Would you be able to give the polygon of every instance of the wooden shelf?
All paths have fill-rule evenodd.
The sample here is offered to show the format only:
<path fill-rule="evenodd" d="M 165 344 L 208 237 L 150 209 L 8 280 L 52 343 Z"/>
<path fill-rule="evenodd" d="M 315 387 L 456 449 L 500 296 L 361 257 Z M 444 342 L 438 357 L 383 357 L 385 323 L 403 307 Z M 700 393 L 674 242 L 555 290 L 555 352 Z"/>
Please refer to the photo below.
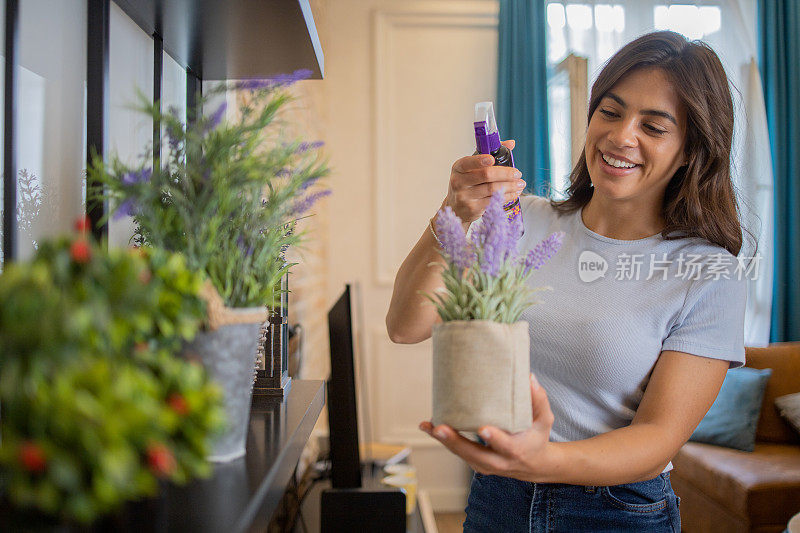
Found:
<path fill-rule="evenodd" d="M 260 79 L 301 69 L 311 69 L 311 79 L 322 79 L 324 75 L 324 56 L 308 0 L 113 0 L 125 13 L 149 35 L 158 34 L 163 40 L 164 50 L 183 67 L 188 68 L 203 80 Z"/>

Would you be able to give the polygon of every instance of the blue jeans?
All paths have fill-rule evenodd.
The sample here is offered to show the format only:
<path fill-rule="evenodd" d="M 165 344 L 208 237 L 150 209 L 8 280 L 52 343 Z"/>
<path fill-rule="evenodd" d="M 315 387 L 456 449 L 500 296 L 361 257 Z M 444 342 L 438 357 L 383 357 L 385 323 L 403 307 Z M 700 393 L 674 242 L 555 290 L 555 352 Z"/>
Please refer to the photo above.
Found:
<path fill-rule="evenodd" d="M 464 532 L 516 533 L 589 532 L 659 532 L 680 533 L 679 499 L 673 492 L 668 471 L 650 480 L 612 486 L 585 486 L 554 483 L 533 483 L 499 476 L 474 474 L 471 485 L 463 528 Z"/>

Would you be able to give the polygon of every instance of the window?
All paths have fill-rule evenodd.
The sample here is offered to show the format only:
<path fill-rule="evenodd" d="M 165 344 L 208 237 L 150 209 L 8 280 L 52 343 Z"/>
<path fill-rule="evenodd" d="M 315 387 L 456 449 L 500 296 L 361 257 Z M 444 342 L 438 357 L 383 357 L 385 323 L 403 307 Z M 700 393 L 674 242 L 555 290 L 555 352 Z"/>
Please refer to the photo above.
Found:
<path fill-rule="evenodd" d="M 86 6 L 83 0 L 66 0 L 54 3 L 47 0 L 27 0 L 19 3 L 18 52 L 19 64 L 16 69 L 16 128 L 15 151 L 17 174 L 17 257 L 23 260 L 31 256 L 42 238 L 56 235 L 67 230 L 84 210 L 83 180 L 85 165 L 85 95 L 86 73 Z"/>
<path fill-rule="evenodd" d="M 719 6 L 675 5 L 658 5 L 654 7 L 654 29 L 659 30 L 671 30 L 682 34 L 691 39 L 703 39 L 708 37 L 721 29 L 721 10 Z"/>
<path fill-rule="evenodd" d="M 583 141 L 581 131 L 585 131 L 589 89 L 606 61 L 626 43 L 647 32 L 663 29 L 667 29 L 681 33 L 690 39 L 703 39 L 711 45 L 722 59 L 733 85 L 738 88 L 743 84 L 741 68 L 755 52 L 755 0 L 721 0 L 699 3 L 670 3 L 663 0 L 618 0 L 614 3 L 554 1 L 547 2 L 546 8 L 549 79 L 548 87 L 551 165 L 551 180 L 554 196 L 559 199 L 568 185 L 568 176 L 578 157 Z M 585 59 L 585 69 L 573 60 L 570 56 Z M 732 26 L 736 31 L 728 33 L 720 30 Z M 586 88 L 581 87 L 584 79 Z"/>

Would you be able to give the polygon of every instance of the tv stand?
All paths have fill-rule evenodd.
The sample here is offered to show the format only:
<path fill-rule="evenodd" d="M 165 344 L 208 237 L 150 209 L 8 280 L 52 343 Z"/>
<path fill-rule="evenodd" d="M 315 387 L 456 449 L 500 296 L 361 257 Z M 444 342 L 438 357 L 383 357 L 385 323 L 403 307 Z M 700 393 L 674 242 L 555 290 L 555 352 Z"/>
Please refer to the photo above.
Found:
<path fill-rule="evenodd" d="M 369 465 L 362 465 L 362 488 L 333 489 L 329 478 L 319 482 L 310 490 L 303 503 L 302 512 L 310 531 L 332 532 L 385 533 L 426 533 L 418 502 L 412 515 L 405 515 L 405 495 L 397 488 L 381 485 L 382 471 Z"/>

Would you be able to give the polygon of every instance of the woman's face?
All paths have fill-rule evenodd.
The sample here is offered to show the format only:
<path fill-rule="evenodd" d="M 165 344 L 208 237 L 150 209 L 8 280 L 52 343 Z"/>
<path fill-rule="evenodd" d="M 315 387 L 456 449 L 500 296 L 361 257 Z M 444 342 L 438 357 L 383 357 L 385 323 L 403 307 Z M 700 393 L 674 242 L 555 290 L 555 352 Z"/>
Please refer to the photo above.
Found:
<path fill-rule="evenodd" d="M 644 200 L 661 198 L 671 177 L 685 162 L 684 148 L 686 119 L 686 110 L 667 75 L 659 68 L 637 70 L 620 79 L 604 96 L 592 116 L 587 130 L 586 147 L 586 160 L 595 195 L 599 193 L 613 200 Z"/>

